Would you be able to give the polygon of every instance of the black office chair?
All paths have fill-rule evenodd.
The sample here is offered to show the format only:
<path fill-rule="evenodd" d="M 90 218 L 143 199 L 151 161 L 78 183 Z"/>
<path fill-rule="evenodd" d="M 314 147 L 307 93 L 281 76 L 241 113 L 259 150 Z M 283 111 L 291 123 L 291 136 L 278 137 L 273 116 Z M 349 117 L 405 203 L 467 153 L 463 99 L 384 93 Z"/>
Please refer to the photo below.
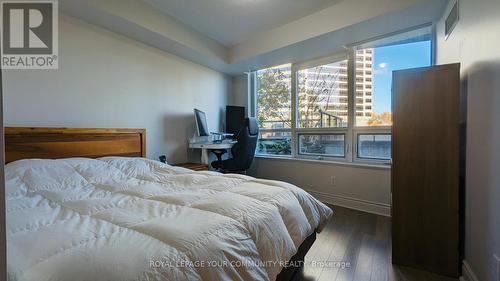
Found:
<path fill-rule="evenodd" d="M 222 172 L 244 172 L 250 168 L 252 162 L 254 157 L 259 133 L 259 129 L 257 121 L 255 118 L 246 118 L 244 127 L 241 129 L 236 138 L 237 142 L 231 149 L 232 156 L 233 158 L 221 161 L 214 161 L 211 163 L 212 167 Z"/>

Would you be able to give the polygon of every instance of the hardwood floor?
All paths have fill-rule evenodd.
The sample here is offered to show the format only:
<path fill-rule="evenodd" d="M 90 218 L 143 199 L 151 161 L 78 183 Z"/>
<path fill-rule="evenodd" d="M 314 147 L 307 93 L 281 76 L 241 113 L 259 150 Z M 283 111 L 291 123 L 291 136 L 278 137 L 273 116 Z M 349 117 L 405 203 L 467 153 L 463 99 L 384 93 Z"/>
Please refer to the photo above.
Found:
<path fill-rule="evenodd" d="M 392 265 L 391 256 L 390 218 L 362 212 L 336 206 L 332 206 L 334 213 L 334 218 L 317 237 L 316 241 L 306 256 L 304 270 L 294 277 L 293 281 L 425 281 L 457 281 L 454 279 L 440 276 L 427 272 Z"/>

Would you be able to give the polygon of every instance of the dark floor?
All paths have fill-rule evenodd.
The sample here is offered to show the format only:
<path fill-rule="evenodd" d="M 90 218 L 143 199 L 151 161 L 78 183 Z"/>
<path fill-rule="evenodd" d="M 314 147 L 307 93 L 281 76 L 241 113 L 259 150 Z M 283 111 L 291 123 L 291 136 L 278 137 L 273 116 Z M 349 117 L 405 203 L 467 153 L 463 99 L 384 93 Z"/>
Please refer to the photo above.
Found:
<path fill-rule="evenodd" d="M 411 281 L 415 280 L 422 281 L 455 281 L 456 279 L 447 278 L 430 273 L 403 267 L 393 266 L 391 260 L 390 218 L 334 206 L 334 218 L 318 236 L 316 241 L 306 256 L 306 260 L 303 271 L 295 276 L 294 281 L 396 281 Z M 346 266 L 342 268 L 341 264 L 333 262 L 344 262 Z M 322 265 L 318 262 L 327 262 Z"/>

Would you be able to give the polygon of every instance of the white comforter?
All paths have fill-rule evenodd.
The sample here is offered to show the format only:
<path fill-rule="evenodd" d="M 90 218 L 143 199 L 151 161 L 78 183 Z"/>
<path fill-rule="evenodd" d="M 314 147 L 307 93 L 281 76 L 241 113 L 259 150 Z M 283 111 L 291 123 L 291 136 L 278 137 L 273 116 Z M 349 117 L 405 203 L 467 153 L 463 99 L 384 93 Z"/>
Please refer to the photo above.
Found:
<path fill-rule="evenodd" d="M 282 182 L 263 180 L 241 175 L 224 175 L 212 172 L 195 172 L 145 159 L 109 157 L 96 160 L 80 158 L 57 160 L 22 160 L 6 165 L 8 280 L 60 280 L 67 281 L 90 280 L 274 280 L 286 262 L 295 254 L 298 247 L 315 229 L 319 231 L 332 215 L 331 210 L 298 187 Z"/>

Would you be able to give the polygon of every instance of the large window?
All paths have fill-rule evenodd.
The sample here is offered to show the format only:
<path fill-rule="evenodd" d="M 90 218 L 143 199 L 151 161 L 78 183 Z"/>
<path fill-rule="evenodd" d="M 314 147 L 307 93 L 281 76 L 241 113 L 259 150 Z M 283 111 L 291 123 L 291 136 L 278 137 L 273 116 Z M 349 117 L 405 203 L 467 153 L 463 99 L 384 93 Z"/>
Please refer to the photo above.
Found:
<path fill-rule="evenodd" d="M 256 154 L 335 161 L 389 162 L 391 158 L 391 142 L 392 108 L 391 100 L 392 70 L 431 66 L 431 28 L 427 27 L 369 41 L 352 47 L 348 52 L 324 59 L 298 64 L 289 64 L 256 71 L 250 76 L 254 80 L 253 112 L 258 119 L 261 130 Z"/>
<path fill-rule="evenodd" d="M 298 128 L 317 128 L 348 127 L 348 82 L 347 67 L 348 61 L 346 59 L 327 64 L 301 69 L 297 71 L 297 94 Z"/>
<path fill-rule="evenodd" d="M 291 78 L 291 65 L 284 65 L 256 71 L 256 75 L 257 117 L 260 129 L 259 142 L 257 148 L 257 154 L 280 155 L 291 155 L 291 143 L 292 111 Z"/>
<path fill-rule="evenodd" d="M 369 48 L 358 47 L 355 52 L 356 60 L 364 62 L 360 65 L 356 64 L 355 78 L 356 88 L 356 126 L 360 127 L 367 126 L 392 126 L 391 96 L 392 78 L 392 72 L 396 70 L 429 66 L 431 65 L 431 43 L 429 39 L 424 41 L 392 44 L 377 46 L 377 42 L 373 42 Z"/>

